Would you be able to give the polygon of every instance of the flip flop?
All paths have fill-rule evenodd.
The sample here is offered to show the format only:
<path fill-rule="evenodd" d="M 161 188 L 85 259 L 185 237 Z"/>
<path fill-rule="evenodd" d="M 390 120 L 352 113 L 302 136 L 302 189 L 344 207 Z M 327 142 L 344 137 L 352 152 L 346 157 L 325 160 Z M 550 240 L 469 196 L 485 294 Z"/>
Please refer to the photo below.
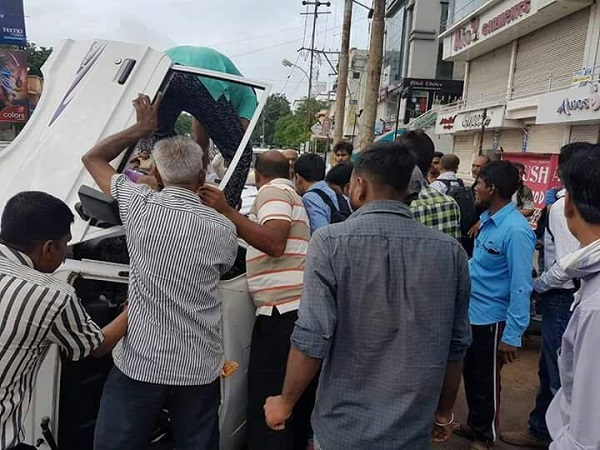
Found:
<path fill-rule="evenodd" d="M 473 431 L 468 425 L 456 422 L 452 424 L 453 434 L 454 434 L 460 437 L 470 440 L 475 440 L 476 437 L 474 432 Z"/>

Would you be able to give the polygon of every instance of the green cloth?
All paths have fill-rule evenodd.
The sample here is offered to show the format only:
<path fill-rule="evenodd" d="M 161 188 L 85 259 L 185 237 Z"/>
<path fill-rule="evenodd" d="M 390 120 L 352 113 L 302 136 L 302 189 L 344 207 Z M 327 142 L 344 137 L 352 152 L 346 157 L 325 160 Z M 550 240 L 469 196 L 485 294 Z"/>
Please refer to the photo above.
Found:
<path fill-rule="evenodd" d="M 205 69 L 229 74 L 243 76 L 237 68 L 229 58 L 214 49 L 202 47 L 184 46 L 179 46 L 170 49 L 165 52 L 175 64 L 197 68 Z M 207 89 L 215 101 L 224 96 L 236 109 L 241 117 L 250 121 L 257 107 L 256 96 L 254 91 L 251 87 L 229 82 L 199 76 L 199 78 Z"/>

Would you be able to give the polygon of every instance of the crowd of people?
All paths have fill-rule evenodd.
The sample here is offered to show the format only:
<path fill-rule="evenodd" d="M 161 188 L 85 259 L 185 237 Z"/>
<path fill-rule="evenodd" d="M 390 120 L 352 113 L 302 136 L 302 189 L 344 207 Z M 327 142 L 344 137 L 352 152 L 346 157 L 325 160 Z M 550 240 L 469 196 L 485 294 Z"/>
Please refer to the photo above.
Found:
<path fill-rule="evenodd" d="M 105 385 L 95 431 L 94 450 L 144 449 L 163 408 L 168 407 L 176 449 L 219 449 L 220 376 L 224 365 L 221 337 L 221 305 L 216 286 L 236 260 L 239 236 L 247 243 L 246 265 L 248 288 L 256 308 L 248 371 L 247 439 L 250 450 L 305 450 L 310 441 L 316 450 L 425 449 L 456 434 L 469 438 L 471 450 L 491 449 L 498 437 L 515 445 L 548 447 L 554 450 L 600 449 L 600 429 L 595 426 L 597 360 L 593 348 L 600 343 L 600 290 L 600 145 L 573 143 L 561 148 L 559 170 L 563 185 L 550 209 L 544 235 L 545 264 L 540 278 L 532 275 L 536 236 L 527 220 L 534 207 L 519 164 L 476 156 L 471 167 L 475 182 L 469 187 L 457 176 L 459 157 L 436 153 L 431 139 L 422 131 L 409 131 L 394 142 L 374 142 L 351 163 L 352 146 L 342 141 L 333 148 L 336 164 L 327 174 L 325 161 L 316 154 L 288 155 L 274 150 L 258 155 L 253 172 L 258 192 L 249 216 L 239 213 L 239 181 L 224 192 L 206 181 L 208 159 L 203 136 L 163 138 L 164 104 L 141 94 L 133 103 L 138 119 L 134 125 L 97 143 L 81 160 L 101 190 L 117 201 L 130 255 L 129 302 L 124 312 L 102 330 L 89 317 L 72 287 L 51 276 L 66 257 L 73 214 L 62 201 L 42 192 L 20 192 L 3 207 L 0 234 L 0 449 L 27 449 L 23 426 L 37 373 L 50 344 L 57 344 L 70 360 L 113 353 L 114 366 Z M 542 346 L 539 365 L 540 388 L 527 430 L 498 433 L 501 369 L 516 359 L 529 323 L 531 294 L 542 296 Z M 130 174 L 118 173 L 109 162 L 140 142 L 146 142 L 133 169 L 155 178 L 155 186 L 133 180 Z M 452 411 L 462 378 L 469 410 L 466 423 L 457 423 Z M 206 85 L 200 103 L 218 103 Z M 232 111 L 230 119 L 242 131 L 245 124 Z M 175 107 L 165 98 L 169 117 Z M 223 147 L 236 148 L 221 136 Z"/>

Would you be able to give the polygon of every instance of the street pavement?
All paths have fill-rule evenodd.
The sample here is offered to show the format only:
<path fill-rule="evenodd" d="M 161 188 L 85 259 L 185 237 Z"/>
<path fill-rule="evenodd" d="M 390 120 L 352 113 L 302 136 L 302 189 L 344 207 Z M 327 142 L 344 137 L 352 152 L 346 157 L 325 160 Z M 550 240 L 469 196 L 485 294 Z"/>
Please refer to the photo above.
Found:
<path fill-rule="evenodd" d="M 526 429 L 529 414 L 533 406 L 538 385 L 537 368 L 540 343 L 540 336 L 534 336 L 525 340 L 517 361 L 504 367 L 502 373 L 502 391 L 501 395 L 500 432 L 504 430 L 509 431 Z M 454 436 L 449 442 L 438 446 L 432 446 L 432 449 L 447 450 L 469 450 L 469 441 Z M 455 409 L 455 420 L 464 423 L 467 416 L 467 407 L 462 386 L 461 388 Z M 499 440 L 493 450 L 515 450 L 519 448 L 504 443 Z"/>

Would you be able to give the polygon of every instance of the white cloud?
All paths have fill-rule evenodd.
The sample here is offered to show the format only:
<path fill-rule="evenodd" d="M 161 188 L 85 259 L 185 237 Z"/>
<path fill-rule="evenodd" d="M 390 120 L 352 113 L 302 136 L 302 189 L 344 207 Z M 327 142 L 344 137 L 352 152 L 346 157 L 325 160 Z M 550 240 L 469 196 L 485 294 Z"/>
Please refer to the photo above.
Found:
<path fill-rule="evenodd" d="M 309 45 L 311 22 L 307 23 L 306 39 L 304 32 L 306 17 L 299 14 L 306 11 L 300 0 L 37 0 L 25 0 L 26 24 L 28 38 L 39 45 L 51 46 L 66 38 L 79 39 L 109 39 L 141 43 L 160 49 L 165 49 L 174 45 L 193 45 L 213 47 L 231 57 L 242 73 L 248 77 L 272 82 L 274 92 L 283 91 L 291 99 L 302 97 L 307 89 L 307 78 L 298 70 L 293 70 L 289 79 L 290 69 L 281 65 L 281 60 L 286 58 L 293 62 L 298 58 L 298 64 L 308 71 L 308 62 L 296 52 L 305 42 Z M 329 50 L 337 50 L 340 44 L 343 0 L 333 0 L 329 15 L 321 14 L 317 24 L 317 46 Z M 366 11 L 356 6 L 354 13 L 353 46 L 365 48 L 368 43 Z M 327 76 L 331 71 L 326 61 L 322 60 L 316 67 L 319 71 L 319 80 L 332 82 L 333 78 Z"/>

